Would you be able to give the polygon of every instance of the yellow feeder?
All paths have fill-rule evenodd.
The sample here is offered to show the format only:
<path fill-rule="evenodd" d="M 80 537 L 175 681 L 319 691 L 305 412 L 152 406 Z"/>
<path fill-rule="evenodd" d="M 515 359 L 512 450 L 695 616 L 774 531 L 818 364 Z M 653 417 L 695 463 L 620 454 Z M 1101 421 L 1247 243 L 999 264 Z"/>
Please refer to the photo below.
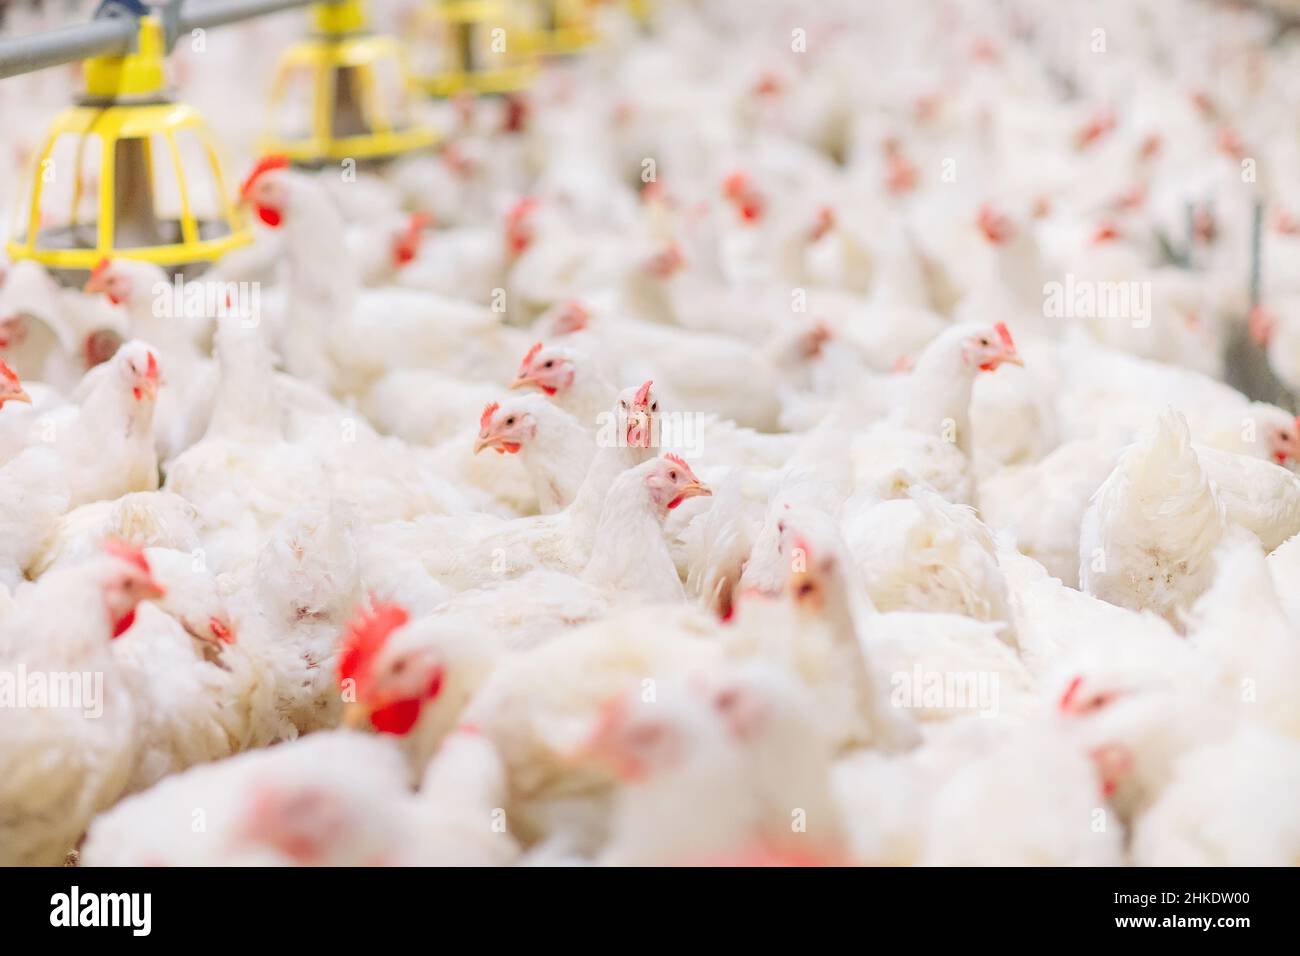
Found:
<path fill-rule="evenodd" d="M 413 26 L 412 56 L 417 84 L 430 96 L 451 97 L 462 93 L 505 94 L 522 90 L 531 83 L 536 71 L 530 56 L 531 35 L 508 0 L 427 0 L 417 9 Z"/>
<path fill-rule="evenodd" d="M 34 259 L 50 270 L 91 270 L 102 258 L 123 257 L 151 262 L 175 271 L 210 262 L 251 240 L 251 234 L 227 187 L 215 141 L 201 114 L 190 106 L 172 101 L 165 93 L 163 28 L 155 16 L 140 17 L 135 51 L 123 55 L 97 56 L 84 61 L 86 96 L 55 119 L 37 156 L 28 196 L 18 205 L 18 223 L 5 249 L 12 259 Z"/>
<path fill-rule="evenodd" d="M 280 59 L 272 91 L 275 132 L 262 139 L 262 152 L 282 154 L 299 165 L 316 165 L 348 159 L 380 160 L 434 145 L 438 138 L 432 129 L 408 120 L 410 76 L 403 50 L 394 38 L 370 33 L 362 0 L 345 0 L 335 4 L 318 4 L 313 7 L 316 35 L 289 48 Z"/>
<path fill-rule="evenodd" d="M 575 53 L 591 45 L 598 37 L 593 18 L 594 0 L 530 0 L 525 4 L 531 11 L 529 27 L 530 47 L 537 55 L 565 55 Z"/>
<path fill-rule="evenodd" d="M 653 0 L 625 0 L 624 6 L 631 17 L 642 27 L 648 27 L 652 25 L 654 18 Z"/>

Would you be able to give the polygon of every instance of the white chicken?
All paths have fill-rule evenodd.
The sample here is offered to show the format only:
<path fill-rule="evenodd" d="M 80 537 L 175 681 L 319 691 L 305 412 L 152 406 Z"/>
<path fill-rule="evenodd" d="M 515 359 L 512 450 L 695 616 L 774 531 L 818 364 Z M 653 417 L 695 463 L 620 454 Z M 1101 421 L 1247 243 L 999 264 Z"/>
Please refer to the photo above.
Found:
<path fill-rule="evenodd" d="M 114 658 L 111 642 L 133 625 L 139 603 L 164 594 L 144 562 L 126 551 L 48 574 L 0 619 L 0 656 L 12 705 L 0 708 L 6 745 L 2 752 L 5 812 L 0 853 L 5 865 L 60 865 L 77 843 L 94 814 L 115 802 L 127 789 L 135 764 L 140 716 L 137 703 Z"/>
<path fill-rule="evenodd" d="M 1181 615 L 1211 583 L 1213 552 L 1229 528 L 1223 502 L 1192 448 L 1185 418 L 1167 410 L 1123 455 L 1114 470 L 1097 491 L 1083 519 L 1079 549 L 1081 589 L 1120 606 L 1154 611 L 1181 629 Z"/>

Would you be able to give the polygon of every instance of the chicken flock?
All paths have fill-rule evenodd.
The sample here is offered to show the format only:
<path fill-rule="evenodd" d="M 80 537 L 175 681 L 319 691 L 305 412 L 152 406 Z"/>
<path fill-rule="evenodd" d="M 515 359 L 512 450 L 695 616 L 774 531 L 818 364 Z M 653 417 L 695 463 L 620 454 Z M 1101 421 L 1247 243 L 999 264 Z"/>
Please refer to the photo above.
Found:
<path fill-rule="evenodd" d="M 349 176 L 246 153 L 237 191 L 259 235 L 192 284 L 221 283 L 231 308 L 175 308 L 173 280 L 152 264 L 113 258 L 70 289 L 27 260 L 6 265 L 0 306 L 0 863 L 33 865 L 425 865 L 1300 864 L 1300 429 L 1293 413 L 1224 385 L 1224 346 L 1237 331 L 1255 337 L 1281 380 L 1300 386 L 1299 41 L 1259 10 L 1196 0 L 872 4 L 661 0 L 651 32 L 604 4 L 601 47 L 545 68 L 525 95 L 445 102 L 441 150 Z M 174 64 L 182 90 L 227 85 L 208 113 L 217 129 L 244 130 L 259 91 L 243 69 L 274 29 L 257 22 Z M 0 92 L 19 155 L 40 136 L 40 113 L 11 79 Z M 1251 294 L 1251 208 L 1266 208 L 1260 289 Z"/>

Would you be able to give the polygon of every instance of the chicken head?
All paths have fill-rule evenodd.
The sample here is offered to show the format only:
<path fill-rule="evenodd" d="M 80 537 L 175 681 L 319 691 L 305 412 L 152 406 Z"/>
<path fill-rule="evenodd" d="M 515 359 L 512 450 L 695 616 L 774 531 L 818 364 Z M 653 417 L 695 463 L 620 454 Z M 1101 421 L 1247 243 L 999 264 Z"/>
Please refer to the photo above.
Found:
<path fill-rule="evenodd" d="M 116 560 L 112 561 L 103 581 L 103 604 L 114 637 L 119 637 L 129 629 L 135 620 L 137 606 L 140 602 L 162 598 L 167 592 L 155 579 L 143 551 L 138 547 L 116 539 L 108 539 L 103 546 L 104 550 Z"/>

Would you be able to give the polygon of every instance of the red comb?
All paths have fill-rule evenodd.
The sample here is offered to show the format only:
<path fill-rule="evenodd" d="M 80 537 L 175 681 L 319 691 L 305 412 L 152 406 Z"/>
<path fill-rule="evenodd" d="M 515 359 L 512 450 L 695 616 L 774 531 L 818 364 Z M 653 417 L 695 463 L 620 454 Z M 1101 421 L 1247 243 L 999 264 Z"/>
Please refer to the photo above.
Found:
<path fill-rule="evenodd" d="M 259 177 L 270 171 L 288 168 L 290 164 L 288 157 L 280 154 L 274 154 L 261 157 L 257 162 L 241 186 L 240 191 L 240 196 L 246 198 Z"/>
<path fill-rule="evenodd" d="M 1063 712 L 1069 710 L 1080 687 L 1083 679 L 1081 675 L 1076 675 L 1070 682 L 1062 696 L 1059 703 L 1059 709 Z"/>
<path fill-rule="evenodd" d="M 111 265 L 111 260 L 107 257 L 103 257 L 95 265 L 91 272 L 91 278 L 97 277 L 103 274 Z"/>
<path fill-rule="evenodd" d="M 1241 157 L 1244 153 L 1244 147 L 1239 133 L 1233 128 L 1225 127 L 1218 132 L 1217 140 L 1220 150 L 1235 158 Z"/>
<path fill-rule="evenodd" d="M 652 380 L 646 380 L 639 388 L 635 394 L 634 399 L 634 405 L 641 406 L 648 404 L 649 398 L 649 391 L 652 385 Z"/>
<path fill-rule="evenodd" d="M 532 242 L 532 228 L 529 218 L 537 208 L 537 199 L 530 197 L 523 197 L 506 214 L 504 230 L 507 247 L 515 256 L 522 254 Z"/>
<path fill-rule="evenodd" d="M 151 570 L 143 551 L 140 547 L 119 539 L 111 538 L 103 541 L 102 547 L 105 552 L 130 564 L 147 574 L 151 574 Z"/>
<path fill-rule="evenodd" d="M 725 198 L 736 205 L 739 212 L 744 220 L 751 223 L 760 219 L 763 214 L 765 203 L 762 195 L 754 189 L 746 173 L 738 171 L 727 176 L 723 182 L 722 191 Z"/>
<path fill-rule="evenodd" d="M 156 380 L 158 376 L 158 367 L 156 357 L 151 350 L 148 354 L 146 377 L 151 380 Z"/>
<path fill-rule="evenodd" d="M 1005 322 L 997 322 L 994 327 L 999 337 L 1005 346 L 1011 350 L 1015 350 L 1015 344 L 1011 334 Z"/>
<path fill-rule="evenodd" d="M 599 705 L 591 739 L 595 741 L 606 737 L 622 726 L 628 716 L 629 706 L 625 696 L 620 693 L 607 698 Z"/>
<path fill-rule="evenodd" d="M 490 423 L 493 415 L 499 408 L 499 402 L 491 402 L 483 410 L 480 420 L 480 429 L 486 429 Z"/>
<path fill-rule="evenodd" d="M 666 279 L 670 277 L 686 263 L 677 243 L 670 241 L 660 252 L 656 253 L 647 260 L 646 267 L 651 274 L 661 279 Z"/>
<path fill-rule="evenodd" d="M 752 89 L 752 93 L 756 96 L 776 96 L 782 91 L 782 81 L 779 75 L 771 71 L 764 71 L 756 82 Z"/>
<path fill-rule="evenodd" d="M 1121 232 L 1118 226 L 1112 222 L 1103 222 L 1096 229 L 1091 239 L 1092 244 L 1098 244 L 1115 240 L 1121 236 Z"/>
<path fill-rule="evenodd" d="M 532 361 L 540 350 L 543 348 L 543 343 L 540 341 L 531 346 L 530 348 L 522 359 L 520 367 L 520 373 L 526 371 L 530 366 Z"/>
<path fill-rule="evenodd" d="M 506 218 L 508 223 L 517 223 L 531 214 L 538 207 L 538 199 L 531 197 L 523 197 L 516 202 L 508 212 Z"/>
<path fill-rule="evenodd" d="M 1115 128 L 1116 119 L 1113 113 L 1107 109 L 1102 109 L 1095 112 L 1088 121 L 1076 134 L 1075 143 L 1076 148 L 1081 150 L 1093 144 Z"/>
<path fill-rule="evenodd" d="M 338 668 L 338 681 L 355 680 L 362 663 L 368 661 L 384 644 L 391 633 L 408 622 L 410 616 L 404 607 L 393 603 L 375 602 L 368 611 L 363 608 L 359 609 L 347 626 L 341 644 Z"/>
<path fill-rule="evenodd" d="M 832 230 L 836 224 L 835 210 L 829 205 L 821 205 L 817 211 L 817 216 L 811 231 L 810 236 L 813 241 L 819 240 Z"/>
<path fill-rule="evenodd" d="M 723 195 L 734 200 L 739 197 L 748 189 L 749 183 L 747 174 L 742 171 L 735 171 L 725 177 L 722 184 Z"/>
<path fill-rule="evenodd" d="M 1010 239 L 1015 233 L 1014 226 L 1008 218 L 994 208 L 991 204 L 985 203 L 980 207 L 977 217 L 977 224 L 990 242 L 1001 243 Z"/>
<path fill-rule="evenodd" d="M 684 470 L 687 474 L 693 478 L 695 477 L 694 472 L 686 461 L 676 454 L 668 453 L 662 457 Z"/>
<path fill-rule="evenodd" d="M 0 376 L 12 383 L 16 384 L 20 384 L 20 379 L 16 372 L 9 367 L 3 360 L 0 360 Z"/>
<path fill-rule="evenodd" d="M 590 314 L 586 307 L 579 300 L 570 300 L 563 308 L 556 321 L 557 330 L 568 333 L 579 331 L 586 328 L 590 318 Z"/>

